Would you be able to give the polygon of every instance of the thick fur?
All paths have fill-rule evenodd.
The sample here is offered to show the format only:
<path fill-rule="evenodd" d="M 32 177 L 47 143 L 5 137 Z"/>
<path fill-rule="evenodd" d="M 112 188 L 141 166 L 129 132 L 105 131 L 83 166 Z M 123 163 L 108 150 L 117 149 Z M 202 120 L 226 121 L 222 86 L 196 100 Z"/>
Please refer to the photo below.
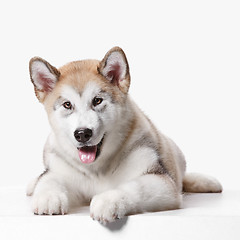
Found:
<path fill-rule="evenodd" d="M 57 69 L 41 58 L 33 58 L 30 62 L 30 71 L 31 79 L 34 85 L 36 95 L 40 102 L 44 104 L 52 130 L 44 148 L 44 158 L 45 172 L 28 185 L 27 195 L 33 195 L 32 204 L 32 209 L 35 214 L 64 214 L 68 212 L 70 207 L 90 204 L 90 213 L 92 218 L 104 223 L 113 221 L 126 215 L 149 211 L 156 211 L 181 208 L 182 190 L 194 192 L 221 192 L 222 188 L 219 182 L 212 178 L 197 174 L 185 175 L 186 163 L 182 153 L 173 141 L 158 131 L 128 95 L 128 91 L 130 84 L 130 77 L 127 59 L 122 49 L 115 47 L 106 54 L 102 61 L 92 60 L 87 60 L 72 62 L 62 67 Z M 93 162 L 87 164 L 80 161 L 78 151 L 80 147 L 100 145 L 100 153 Z M 92 137 L 85 143 L 79 143 L 74 136 L 75 129 L 87 128 L 92 130 Z M 97 105 L 92 102 L 96 97 L 102 99 Z"/>

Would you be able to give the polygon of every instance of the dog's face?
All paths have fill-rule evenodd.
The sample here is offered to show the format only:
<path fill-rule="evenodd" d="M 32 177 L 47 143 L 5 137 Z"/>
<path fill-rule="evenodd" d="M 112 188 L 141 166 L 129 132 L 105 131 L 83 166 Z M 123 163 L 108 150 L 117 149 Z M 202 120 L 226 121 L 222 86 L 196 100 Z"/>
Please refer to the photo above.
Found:
<path fill-rule="evenodd" d="M 101 147 L 104 143 L 104 139 L 114 127 L 115 122 L 119 115 L 120 107 L 124 102 L 126 98 L 130 83 L 129 67 L 124 52 L 117 47 L 112 49 L 107 53 L 102 61 L 90 60 L 79 61 L 70 63 L 58 69 L 57 69 L 41 58 L 33 58 L 30 62 L 30 71 L 31 79 L 34 85 L 36 95 L 41 103 L 43 103 L 48 114 L 49 120 L 53 130 L 58 139 L 64 144 L 75 150 L 79 158 L 82 163 L 93 163 L 101 152 Z"/>

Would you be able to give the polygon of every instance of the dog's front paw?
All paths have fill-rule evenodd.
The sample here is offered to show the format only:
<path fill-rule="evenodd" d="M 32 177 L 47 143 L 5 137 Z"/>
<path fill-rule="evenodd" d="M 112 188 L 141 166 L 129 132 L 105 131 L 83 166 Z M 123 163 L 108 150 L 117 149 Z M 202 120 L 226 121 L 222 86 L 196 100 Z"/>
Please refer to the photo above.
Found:
<path fill-rule="evenodd" d="M 56 214 L 60 214 L 65 215 L 68 211 L 68 200 L 67 196 L 64 192 L 52 191 L 42 191 L 33 196 L 32 207 L 34 214 L 43 215 L 41 214 L 51 215 Z"/>
<path fill-rule="evenodd" d="M 94 196 L 91 202 L 90 207 L 90 211 L 91 217 L 95 220 L 99 221 L 99 222 L 104 224 L 115 221 L 117 219 L 123 218 L 126 215 L 127 211 L 127 207 L 128 203 L 126 198 L 125 197 L 121 192 L 116 190 L 111 190 L 113 191 L 108 191 L 98 195 Z"/>

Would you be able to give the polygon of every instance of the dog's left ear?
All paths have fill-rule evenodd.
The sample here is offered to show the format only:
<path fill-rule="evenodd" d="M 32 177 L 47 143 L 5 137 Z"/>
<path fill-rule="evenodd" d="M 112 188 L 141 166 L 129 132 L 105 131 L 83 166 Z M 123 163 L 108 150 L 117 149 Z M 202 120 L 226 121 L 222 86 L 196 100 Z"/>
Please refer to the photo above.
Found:
<path fill-rule="evenodd" d="M 29 65 L 30 75 L 33 85 L 34 85 L 35 93 L 37 97 L 40 102 L 43 102 L 48 93 L 52 91 L 56 84 L 60 76 L 60 72 L 46 61 L 44 59 L 37 57 L 33 57 L 30 61 Z"/>
<path fill-rule="evenodd" d="M 114 85 L 119 87 L 119 88 L 122 92 L 126 94 L 128 91 L 130 84 L 130 78 L 128 61 L 124 52 L 121 48 L 117 47 L 113 47 L 110 51 L 109 50 L 103 59 L 100 63 L 98 69 L 99 73 L 102 75 Z"/>

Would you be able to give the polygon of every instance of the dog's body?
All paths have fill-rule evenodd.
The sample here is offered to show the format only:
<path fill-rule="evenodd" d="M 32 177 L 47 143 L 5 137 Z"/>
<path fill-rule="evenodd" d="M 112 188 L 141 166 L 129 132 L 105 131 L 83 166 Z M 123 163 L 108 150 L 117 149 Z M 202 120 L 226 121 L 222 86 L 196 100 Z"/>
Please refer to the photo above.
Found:
<path fill-rule="evenodd" d="M 102 61 L 88 60 L 69 63 L 58 70 L 41 58 L 33 58 L 30 62 L 30 73 L 37 97 L 44 104 L 53 131 L 50 135 L 44 149 L 44 162 L 46 171 L 28 186 L 28 195 L 33 195 L 33 211 L 37 214 L 63 214 L 68 212 L 69 207 L 90 204 L 90 211 L 93 218 L 103 222 L 110 222 L 125 215 L 148 211 L 155 211 L 180 208 L 182 190 L 194 192 L 221 192 L 222 188 L 218 181 L 212 178 L 199 175 L 185 175 L 185 158 L 174 142 L 156 130 L 154 126 L 129 97 L 128 92 L 130 81 L 129 69 L 126 57 L 123 51 L 117 47 L 110 50 Z"/>

